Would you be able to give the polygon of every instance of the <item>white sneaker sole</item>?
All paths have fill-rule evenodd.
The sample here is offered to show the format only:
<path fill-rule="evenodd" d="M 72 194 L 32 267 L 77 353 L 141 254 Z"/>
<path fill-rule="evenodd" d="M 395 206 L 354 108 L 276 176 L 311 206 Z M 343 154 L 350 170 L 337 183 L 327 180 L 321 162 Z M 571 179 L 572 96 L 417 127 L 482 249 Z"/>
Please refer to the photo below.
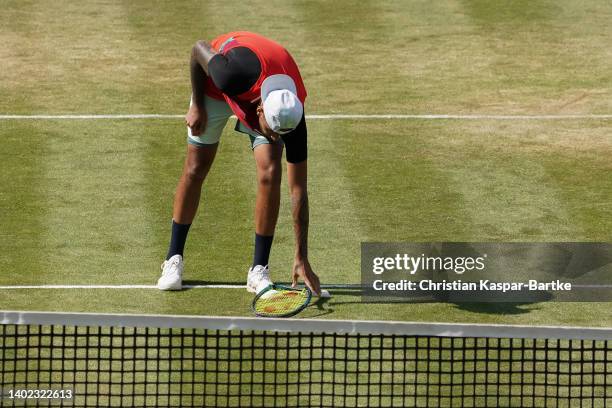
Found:
<path fill-rule="evenodd" d="M 247 285 L 246 287 L 248 292 L 256 294 L 260 292 L 257 291 L 257 288 L 252 285 L 249 285 L 247 281 Z M 273 284 L 271 282 L 270 284 L 263 287 L 260 291 L 262 291 L 269 286 Z"/>
<path fill-rule="evenodd" d="M 257 292 L 256 293 L 256 288 L 251 285 L 248 284 L 248 281 L 247 284 L 246 288 L 248 292 L 256 294 Z"/>
<path fill-rule="evenodd" d="M 180 282 L 176 283 L 169 284 L 165 283 L 159 283 L 157 284 L 157 288 L 160 290 L 171 290 L 169 291 L 176 290 L 182 290 L 182 283 Z"/>

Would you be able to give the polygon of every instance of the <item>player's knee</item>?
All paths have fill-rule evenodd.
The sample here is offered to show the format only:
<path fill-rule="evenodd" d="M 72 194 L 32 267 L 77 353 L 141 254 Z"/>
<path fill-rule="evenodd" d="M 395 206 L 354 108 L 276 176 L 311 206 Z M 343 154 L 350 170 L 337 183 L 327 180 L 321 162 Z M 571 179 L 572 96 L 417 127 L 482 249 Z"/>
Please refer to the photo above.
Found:
<path fill-rule="evenodd" d="M 200 163 L 191 163 L 186 166 L 185 171 L 185 176 L 190 180 L 194 182 L 203 182 L 208 172 L 210 166 Z"/>
<path fill-rule="evenodd" d="M 280 165 L 275 163 L 271 163 L 271 164 L 258 168 L 258 184 L 268 186 L 276 185 L 280 184 L 282 171 Z"/>

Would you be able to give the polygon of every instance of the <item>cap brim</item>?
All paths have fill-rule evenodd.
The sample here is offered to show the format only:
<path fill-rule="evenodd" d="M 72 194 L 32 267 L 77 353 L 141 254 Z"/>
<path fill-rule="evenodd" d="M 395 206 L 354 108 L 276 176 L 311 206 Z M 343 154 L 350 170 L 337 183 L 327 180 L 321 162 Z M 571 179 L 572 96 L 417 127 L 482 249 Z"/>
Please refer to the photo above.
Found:
<path fill-rule="evenodd" d="M 267 96 L 273 91 L 278 90 L 283 90 L 285 89 L 290 91 L 297 96 L 297 91 L 296 86 L 293 80 L 290 76 L 283 74 L 278 74 L 269 76 L 265 79 L 261 86 L 261 98 L 262 102 L 266 100 Z"/>

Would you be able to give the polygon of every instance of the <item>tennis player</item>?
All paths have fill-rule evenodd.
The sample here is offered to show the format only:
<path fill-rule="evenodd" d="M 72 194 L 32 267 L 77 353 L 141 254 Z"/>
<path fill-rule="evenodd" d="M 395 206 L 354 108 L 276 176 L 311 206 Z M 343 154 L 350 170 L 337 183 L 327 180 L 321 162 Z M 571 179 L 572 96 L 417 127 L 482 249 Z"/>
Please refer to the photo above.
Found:
<path fill-rule="evenodd" d="M 177 187 L 174 202 L 171 241 L 157 286 L 162 290 L 177 290 L 182 288 L 183 252 L 189 229 L 198 208 L 203 182 L 214 160 L 224 126 L 233 113 L 238 119 L 234 130 L 248 135 L 256 164 L 257 178 L 257 193 L 255 207 L 255 237 L 253 263 L 248 272 L 247 289 L 251 292 L 258 293 L 272 283 L 268 265 L 280 204 L 281 163 L 282 153 L 286 149 L 287 170 L 295 237 L 295 255 L 292 273 L 293 285 L 300 279 L 317 295 L 320 291 L 319 280 L 309 262 L 307 245 L 309 221 L 309 211 L 307 189 L 307 130 L 304 112 L 304 104 L 307 94 L 298 68 L 292 57 L 282 46 L 258 34 L 241 31 L 221 35 L 210 42 L 198 41 L 193 48 L 190 61 L 192 90 L 191 103 L 185 119 L 187 127 L 187 154 L 182 175 Z"/>

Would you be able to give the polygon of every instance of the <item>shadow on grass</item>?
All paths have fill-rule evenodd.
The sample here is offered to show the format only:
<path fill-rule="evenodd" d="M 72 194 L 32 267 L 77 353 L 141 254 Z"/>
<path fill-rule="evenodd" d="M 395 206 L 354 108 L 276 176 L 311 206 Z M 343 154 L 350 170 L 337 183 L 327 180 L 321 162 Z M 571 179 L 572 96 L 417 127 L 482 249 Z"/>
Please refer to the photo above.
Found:
<path fill-rule="evenodd" d="M 488 314 L 511 315 L 517 315 L 529 313 L 540 308 L 535 305 L 549 301 L 554 298 L 548 293 L 540 294 L 536 299 L 529 301 L 518 301 L 462 302 L 444 301 L 441 299 L 436 300 L 429 298 L 397 300 L 393 301 L 381 299 L 377 300 L 374 298 L 362 299 L 363 291 L 358 288 L 356 289 L 340 289 L 331 291 L 332 297 L 329 302 L 329 306 L 341 306 L 355 304 L 411 304 L 434 303 L 447 303 L 452 304 L 455 309 L 473 313 Z M 350 296 L 359 297 L 359 300 L 333 301 L 333 295 Z"/>
<path fill-rule="evenodd" d="M 402 301 L 366 300 L 362 299 L 363 291 L 361 286 L 356 284 L 328 284 L 321 287 L 329 290 L 332 296 L 331 298 L 313 298 L 307 309 L 309 318 L 319 317 L 333 314 L 335 306 L 341 306 L 355 304 L 388 304 L 392 303 L 405 304 L 428 303 L 438 303 L 429 299 L 415 299 Z M 545 295 L 535 301 L 527 302 L 446 302 L 453 304 L 456 309 L 472 313 L 508 315 L 517 315 L 529 313 L 536 309 L 532 306 L 549 300 L 553 297 L 549 295 Z M 244 282 L 225 281 L 187 280 L 182 282 L 184 286 L 215 285 L 220 285 L 243 286 Z M 334 296 L 356 297 L 359 300 L 335 301 Z M 187 287 L 182 290 L 189 290 L 193 288 Z M 291 285 L 288 283 L 280 283 L 286 285 Z M 304 285 L 298 285 L 299 288 Z M 310 315 L 311 311 L 315 313 Z"/>
<path fill-rule="evenodd" d="M 311 298 L 315 301 L 312 301 L 306 310 L 309 312 L 308 316 L 304 316 L 310 318 L 320 317 L 332 314 L 334 311 L 334 309 L 330 307 L 330 298 L 324 298 L 321 297 L 317 298 Z M 310 313 L 314 313 L 315 314 L 310 314 Z"/>
<path fill-rule="evenodd" d="M 529 313 L 533 311 L 534 307 L 527 307 L 540 303 L 538 302 L 526 302 L 522 303 L 520 302 L 488 303 L 455 303 L 454 308 L 464 311 L 468 311 L 472 313 L 491 314 L 499 314 L 516 315 Z"/>
<path fill-rule="evenodd" d="M 219 281 L 199 280 L 183 280 L 183 285 L 217 285 L 221 285 L 244 286 L 246 282 L 242 281 L 238 282 L 234 281 Z"/>
<path fill-rule="evenodd" d="M 316 297 L 312 297 L 310 304 L 305 311 L 309 314 L 304 317 L 312 318 L 324 316 L 334 313 L 334 309 L 330 307 L 330 298 Z M 183 280 L 183 291 L 194 289 L 193 286 L 224 286 L 226 285 L 238 288 L 244 286 L 244 282 L 226 281 L 187 280 Z M 346 289 L 332 289 L 332 296 L 337 295 L 348 295 L 355 294 L 360 297 L 361 293 L 360 287 L 349 285 L 323 285 L 324 290 L 336 287 L 342 287 Z M 291 283 L 281 282 L 282 285 L 291 286 Z M 298 285 L 298 287 L 303 287 L 303 285 Z"/>
<path fill-rule="evenodd" d="M 343 304 L 346 302 L 333 302 L 334 296 L 361 296 L 362 293 L 361 286 L 357 285 L 350 285 L 331 284 L 326 285 L 321 285 L 322 289 L 326 289 L 330 291 L 331 297 L 313 297 L 307 310 L 316 314 L 306 316 L 309 318 L 319 317 L 332 314 L 334 311 L 333 305 Z M 303 287 L 303 285 L 298 285 L 298 287 Z M 353 303 L 359 303 L 358 301 Z M 317 312 L 314 312 L 315 308 Z"/>
<path fill-rule="evenodd" d="M 513 315 L 524 314 L 532 312 L 535 308 L 529 306 L 551 301 L 554 297 L 548 292 L 541 292 L 532 294 L 522 293 L 523 298 L 517 298 L 512 295 L 500 295 L 496 301 L 480 302 L 448 302 L 455 305 L 454 308 L 474 313 L 489 314 L 504 314 Z"/>
<path fill-rule="evenodd" d="M 197 280 L 183 280 L 183 290 L 188 290 L 193 289 L 193 286 L 202 286 L 214 288 L 216 286 L 220 286 L 221 289 L 227 286 L 234 288 L 245 287 L 245 282 L 241 281 L 240 282 L 232 281 L 219 281 Z M 323 284 L 320 288 L 326 289 L 332 292 L 332 294 L 345 295 L 354 295 L 361 296 L 362 288 L 359 284 Z M 275 282 L 278 284 L 286 286 L 291 286 L 291 282 Z M 303 288 L 305 284 L 301 283 L 296 286 L 298 288 Z"/>

